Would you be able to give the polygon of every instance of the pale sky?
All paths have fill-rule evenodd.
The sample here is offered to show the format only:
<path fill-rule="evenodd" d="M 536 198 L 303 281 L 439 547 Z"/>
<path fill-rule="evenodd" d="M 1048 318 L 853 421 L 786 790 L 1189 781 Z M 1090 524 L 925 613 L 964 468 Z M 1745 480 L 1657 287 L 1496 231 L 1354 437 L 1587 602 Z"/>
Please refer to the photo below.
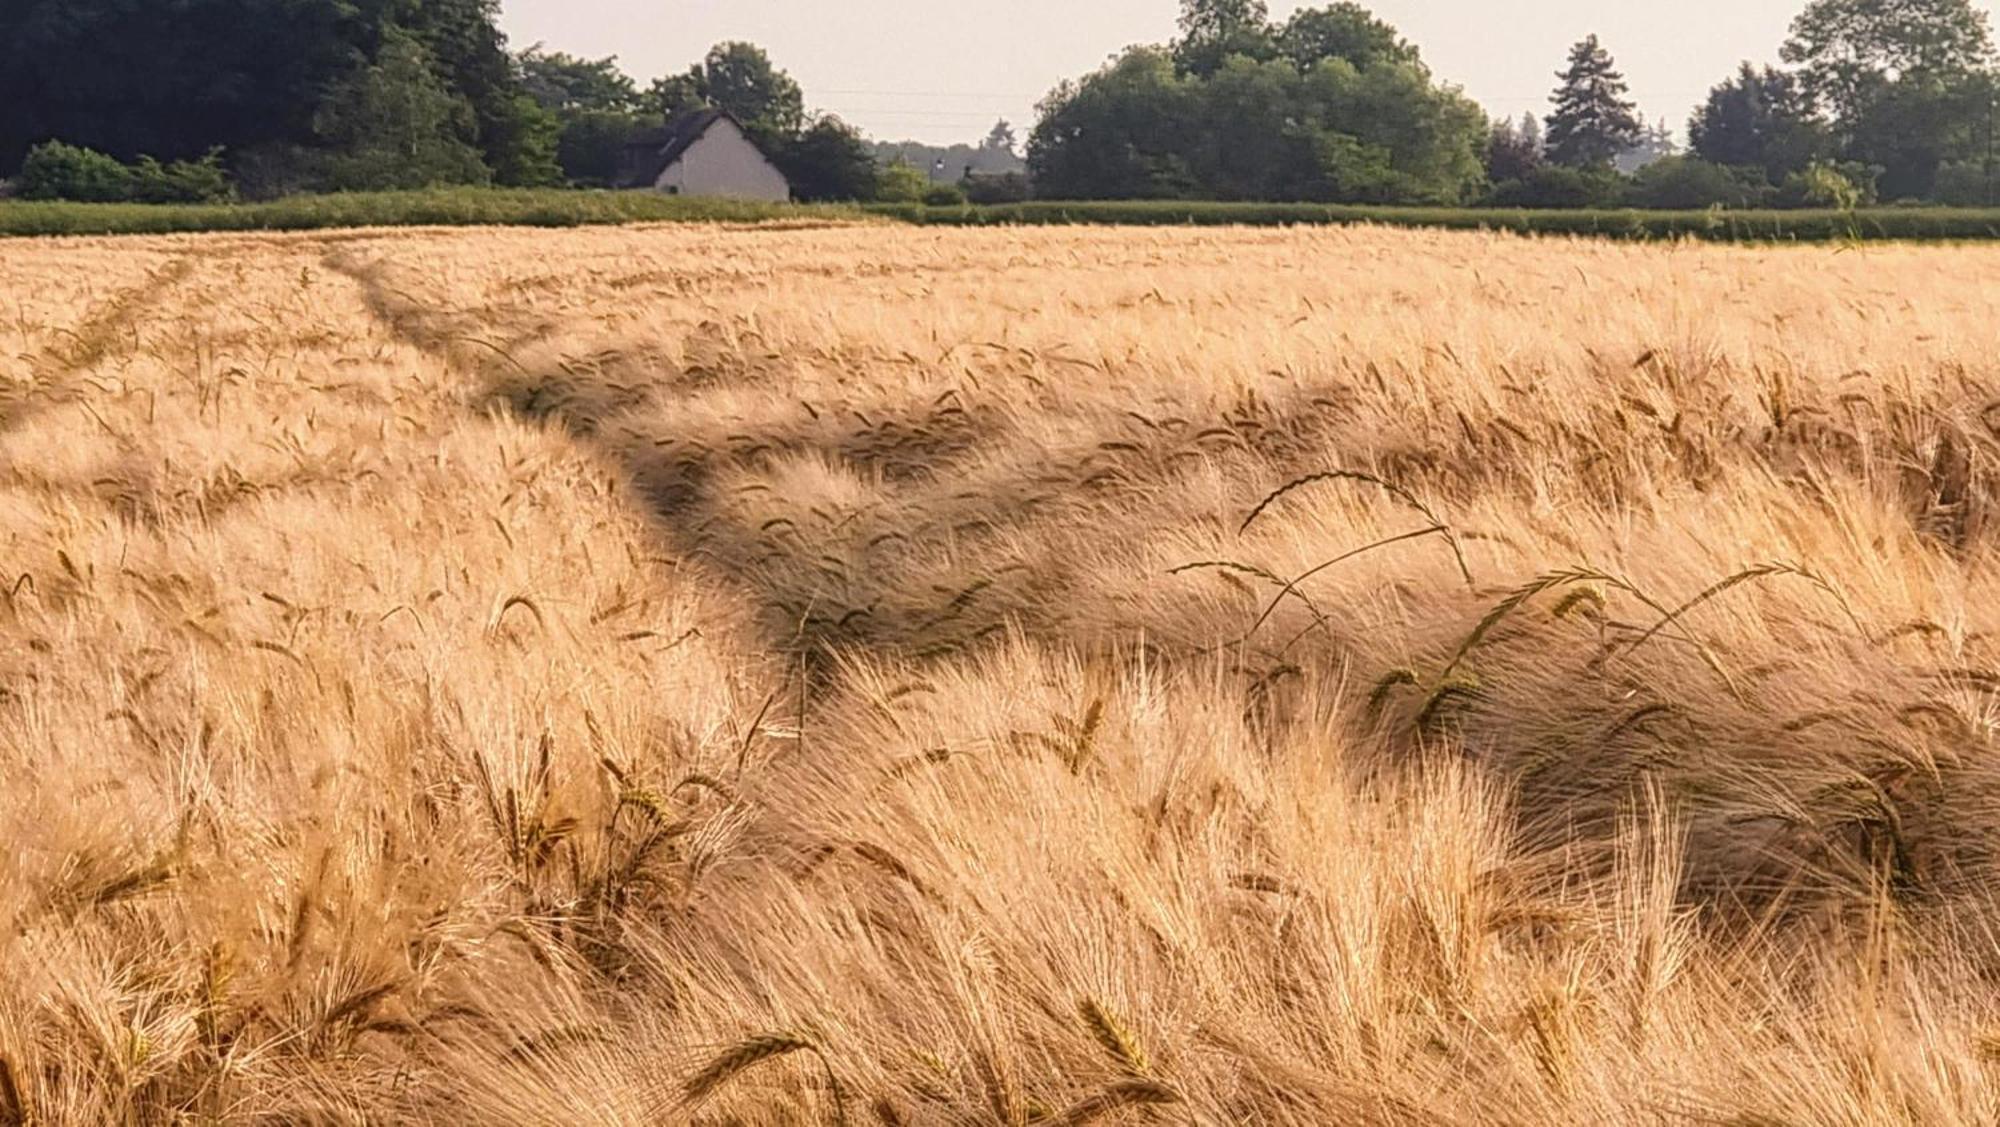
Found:
<path fill-rule="evenodd" d="M 503 0 L 502 24 L 516 48 L 543 41 L 549 48 L 591 57 L 613 54 L 643 85 L 656 75 L 683 70 L 717 41 L 742 38 L 761 45 L 803 85 L 809 110 L 834 112 L 878 140 L 977 141 L 998 117 L 1008 118 L 1025 141 L 1037 102 L 1059 79 L 1087 74 L 1128 44 L 1165 41 L 1173 36 L 1178 0 L 653 0 Z M 1437 76 L 1458 85 L 1495 115 L 1542 114 L 1569 45 L 1594 30 L 1613 53 L 1649 122 L 1664 115 L 1678 132 L 1693 107 L 1743 59 L 1773 63 L 1790 20 L 1806 0 L 1377 0 L 1367 6 L 1416 44 Z M 1273 15 L 1281 18 L 1300 5 L 1272 0 Z M 2000 0 L 1976 0 L 1988 12 Z"/>

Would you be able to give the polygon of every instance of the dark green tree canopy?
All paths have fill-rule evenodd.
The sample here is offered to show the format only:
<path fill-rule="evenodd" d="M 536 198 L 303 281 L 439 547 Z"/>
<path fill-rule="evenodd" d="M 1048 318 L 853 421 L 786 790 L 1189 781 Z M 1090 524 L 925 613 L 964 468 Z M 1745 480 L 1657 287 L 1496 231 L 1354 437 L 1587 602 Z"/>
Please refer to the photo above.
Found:
<path fill-rule="evenodd" d="M 1187 146 L 1196 136 L 1197 82 L 1178 73 L 1173 57 L 1156 48 L 1135 48 L 1092 76 L 1060 85 L 1044 101 L 1029 143 L 1030 178 L 1044 195 L 1081 198 L 1169 198 L 1191 194 L 1198 188 L 1188 168 Z"/>
<path fill-rule="evenodd" d="M 802 90 L 789 74 L 774 66 L 764 49 L 745 42 L 728 42 L 715 45 L 703 60 L 686 73 L 657 80 L 652 87 L 653 102 L 667 115 L 703 105 L 712 105 L 730 113 L 751 130 L 770 138 L 797 136 L 806 124 Z"/>
<path fill-rule="evenodd" d="M 1171 46 L 1177 68 L 1184 73 L 1204 76 L 1214 74 L 1230 56 L 1242 55 L 1258 59 L 1270 58 L 1276 51 L 1275 35 L 1270 25 L 1265 0 L 1182 0 L 1179 28 L 1182 36 Z"/>
<path fill-rule="evenodd" d="M 777 160 L 791 183 L 795 197 L 807 202 L 868 200 L 876 197 L 878 173 L 875 159 L 859 133 L 835 116 L 827 115 L 815 119 L 797 138 L 786 143 Z"/>
<path fill-rule="evenodd" d="M 1261 4 L 1246 0 L 1187 3 L 1180 38 L 1170 49 L 1136 48 L 1093 75 L 1061 86 L 1046 100 L 1028 147 L 1031 177 L 1042 196 L 1077 198 L 1189 197 L 1255 200 L 1315 200 L 1353 202 L 1453 203 L 1470 198 L 1484 178 L 1483 159 L 1488 130 L 1482 113 L 1454 89 L 1437 85 L 1394 31 L 1351 3 L 1301 12 L 1280 32 L 1269 27 Z"/>
<path fill-rule="evenodd" d="M 560 52 L 549 52 L 538 44 L 519 54 L 524 90 L 545 108 L 558 113 L 601 112 L 633 112 L 642 108 L 643 100 L 635 82 L 618 67 L 616 56 L 591 60 Z"/>
<path fill-rule="evenodd" d="M 564 177 L 573 184 L 585 187 L 602 188 L 614 186 L 623 169 L 626 146 L 649 130 L 657 128 L 649 116 L 617 111 L 583 110 L 563 114 L 558 147 L 558 160 Z"/>
<path fill-rule="evenodd" d="M 1912 76 L 1884 86 L 1871 99 L 1864 113 L 1845 127 L 1847 160 L 1880 170 L 1875 188 L 1887 200 L 1932 198 L 1939 173 L 1947 164 L 1970 163 L 1981 167 L 1985 180 L 1994 181 L 1996 92 L 1991 74 L 1979 73 L 1948 81 Z"/>
<path fill-rule="evenodd" d="M 1738 208 L 1758 206 L 1772 193 L 1762 169 L 1729 167 L 1696 157 L 1672 155 L 1654 161 L 1635 172 L 1627 192 L 1627 202 L 1638 207 L 1678 210 L 1691 210 L 1716 205 Z"/>
<path fill-rule="evenodd" d="M 335 92 L 353 98 L 354 83 L 368 69 L 390 64 L 373 77 L 429 75 L 472 111 L 471 140 L 489 171 L 506 183 L 543 183 L 553 177 L 553 123 L 524 95 L 518 70 L 496 25 L 496 0 L 11 0 L 0 6 L 0 171 L 12 171 L 29 145 L 53 137 L 129 160 L 143 153 L 166 159 L 194 159 L 219 146 L 232 160 L 323 145 L 322 115 Z M 404 39 L 423 48 L 424 66 L 409 67 Z M 410 92 L 419 103 L 429 98 L 424 88 Z"/>
<path fill-rule="evenodd" d="M 752 43 L 718 43 L 695 65 L 641 88 L 610 58 L 584 58 L 539 45 L 513 54 L 496 24 L 500 0 L 0 0 L 0 176 L 13 176 L 31 147 L 58 140 L 40 163 L 79 182 L 122 165 L 136 184 L 152 169 L 227 173 L 243 196 L 311 188 L 452 182 L 609 184 L 628 142 L 673 112 L 718 105 L 739 118 L 808 196 L 834 199 L 868 194 L 863 156 L 908 158 L 933 179 L 1000 175 L 1023 167 L 1011 125 L 957 146 L 866 143 L 840 121 L 808 116 L 800 85 Z M 1572 50 L 1543 139 L 1536 120 L 1493 126 L 1457 90 L 1433 79 L 1416 48 L 1356 0 L 1306 5 L 1274 23 L 1266 0 L 1179 0 L 1179 32 L 1171 44 L 1136 49 L 1050 95 L 1025 146 L 1039 195 L 1464 203 L 1507 183 L 1509 199 L 1613 199 L 1619 173 L 1672 150 L 1667 133 L 1642 122 L 1610 57 L 1593 36 Z M 1688 121 L 1693 158 L 1652 172 L 1635 199 L 1752 198 L 1738 173 L 1755 169 L 1778 200 L 1804 199 L 1808 171 L 1834 168 L 1865 197 L 1971 200 L 2000 199 L 2000 105 L 1992 37 L 1980 0 L 1795 0 L 1803 6 L 1781 51 L 1790 69 L 1744 66 L 1713 89 Z"/>
<path fill-rule="evenodd" d="M 1420 65 L 1419 50 L 1402 38 L 1395 29 L 1356 3 L 1344 1 L 1323 7 L 1299 9 L 1275 35 L 1279 51 L 1303 71 L 1329 59 L 1343 59 L 1362 70 L 1376 63 Z"/>
<path fill-rule="evenodd" d="M 517 60 L 507 51 L 505 38 L 497 26 L 499 0 L 365 0 L 386 11 L 385 25 L 408 31 L 429 50 L 445 83 L 471 103 L 476 123 L 477 142 L 497 182 L 525 186 L 552 184 L 561 180 L 555 158 L 558 121 L 524 92 Z"/>
<path fill-rule="evenodd" d="M 1799 204 L 1842 196 L 1832 186 L 1846 184 L 1846 197 L 1979 202 L 2000 196 L 2000 175 L 1993 45 L 1986 15 L 1967 0 L 1812 0 L 1794 21 L 1780 53 L 1792 71 L 1743 64 L 1734 76 L 1714 88 L 1689 121 L 1695 155 L 1716 165 L 1759 168 L 1782 203 Z"/>
<path fill-rule="evenodd" d="M 355 6 L 335 0 L 7 0 L 0 10 L 0 176 L 15 170 L 30 145 L 54 138 L 129 160 L 146 153 L 165 159 L 193 159 L 218 146 L 231 151 L 302 142 L 311 137 L 314 117 L 326 90 L 369 58 L 379 39 L 379 25 Z"/>
<path fill-rule="evenodd" d="M 1995 145 L 1994 49 L 1987 15 L 1967 0 L 1813 0 L 1793 23 L 1781 56 L 1797 66 L 1798 112 L 1810 110 L 1825 127 L 1814 152 L 1837 156 L 1859 181 L 1890 199 L 1935 197 L 1940 176 L 1949 169 L 1953 198 L 1985 197 L 1995 190 Z"/>
<path fill-rule="evenodd" d="M 587 59 L 561 52 L 549 52 L 538 43 L 517 56 L 523 90 L 543 113 L 557 121 L 556 160 L 562 178 L 574 184 L 596 187 L 610 186 L 620 172 L 626 144 L 648 126 L 647 102 L 634 81 L 619 68 L 615 57 Z"/>
<path fill-rule="evenodd" d="M 1540 131 L 1531 114 L 1526 119 L 1527 124 L 1534 127 L 1531 135 L 1522 125 L 1506 118 L 1493 123 L 1486 147 L 1485 163 L 1488 179 L 1496 184 L 1525 179 L 1543 164 Z"/>
<path fill-rule="evenodd" d="M 1761 168 L 1773 183 L 1805 168 L 1820 152 L 1824 140 L 1797 78 L 1789 72 L 1743 62 L 1736 76 L 1713 88 L 1688 124 L 1691 151 L 1702 160 L 1718 165 Z"/>
<path fill-rule="evenodd" d="M 670 118 L 687 111 L 709 105 L 705 95 L 705 77 L 701 68 L 697 66 L 688 71 L 655 79 L 649 86 L 644 99 L 646 108 L 658 116 Z"/>
<path fill-rule="evenodd" d="M 1557 76 L 1562 81 L 1552 98 L 1555 108 L 1547 118 L 1546 153 L 1553 163 L 1575 168 L 1608 168 L 1620 154 L 1640 143 L 1645 131 L 1632 102 L 1626 98 L 1628 88 L 1610 56 L 1593 34 L 1573 46 L 1567 68 Z"/>

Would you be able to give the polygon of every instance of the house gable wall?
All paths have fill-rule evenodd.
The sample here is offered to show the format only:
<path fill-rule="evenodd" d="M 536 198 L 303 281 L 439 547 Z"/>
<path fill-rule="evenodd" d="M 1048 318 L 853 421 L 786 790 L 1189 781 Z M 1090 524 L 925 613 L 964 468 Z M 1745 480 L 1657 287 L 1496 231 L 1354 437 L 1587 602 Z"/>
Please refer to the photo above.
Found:
<path fill-rule="evenodd" d="M 661 174 L 654 187 L 661 191 L 694 196 L 716 196 L 778 202 L 790 200 L 790 185 L 782 174 L 733 121 L 724 118 L 715 122 Z"/>

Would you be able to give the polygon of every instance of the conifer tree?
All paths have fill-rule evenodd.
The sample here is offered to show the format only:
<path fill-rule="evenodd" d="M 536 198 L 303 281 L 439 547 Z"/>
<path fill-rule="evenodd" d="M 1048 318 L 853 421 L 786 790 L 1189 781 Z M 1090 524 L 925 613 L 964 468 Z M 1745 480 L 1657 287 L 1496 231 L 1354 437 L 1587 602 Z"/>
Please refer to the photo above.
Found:
<path fill-rule="evenodd" d="M 1553 163 L 1581 169 L 1607 169 L 1620 154 L 1640 143 L 1644 128 L 1633 103 L 1625 98 L 1628 86 L 1594 33 L 1572 47 L 1569 64 L 1552 99 L 1556 109 L 1547 117 L 1546 156 Z"/>

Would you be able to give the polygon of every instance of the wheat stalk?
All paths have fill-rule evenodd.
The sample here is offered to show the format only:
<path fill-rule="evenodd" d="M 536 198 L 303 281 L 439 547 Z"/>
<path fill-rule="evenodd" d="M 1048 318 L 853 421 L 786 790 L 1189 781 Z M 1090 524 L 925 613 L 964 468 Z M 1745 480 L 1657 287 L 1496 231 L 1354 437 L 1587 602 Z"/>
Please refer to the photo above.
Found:
<path fill-rule="evenodd" d="M 929 899 L 938 900 L 939 896 L 906 865 L 885 847 L 866 841 L 856 841 L 850 845 L 855 854 L 880 871 L 909 886 L 912 890 Z"/>
<path fill-rule="evenodd" d="M 1825 580 L 1812 571 L 1791 564 L 1773 563 L 1748 568 L 1724 577 L 1660 618 L 1654 625 L 1625 647 L 1624 653 L 1628 656 L 1666 628 L 1700 605 L 1743 583 L 1767 578 L 1788 576 L 1801 578 L 1834 597 L 1845 611 L 1860 635 L 1866 638 L 1867 632 L 1842 595 Z"/>
<path fill-rule="evenodd" d="M 1449 534 L 1449 530 L 1440 524 L 1386 538 L 1343 553 L 1312 568 L 1285 584 L 1279 594 L 1267 607 L 1237 644 L 1246 644 L 1272 615 L 1287 596 L 1293 594 L 1303 582 L 1339 564 L 1369 552 L 1400 543 L 1432 535 Z"/>
<path fill-rule="evenodd" d="M 1262 579 L 1283 590 L 1288 591 L 1303 602 L 1317 622 L 1324 623 L 1327 617 L 1310 597 L 1267 569 L 1234 561 L 1213 560 L 1195 562 L 1178 566 L 1169 570 L 1168 575 L 1178 575 L 1197 570 L 1215 570 L 1223 572 L 1225 578 L 1236 573 L 1249 575 Z M 1239 581 L 1233 581 L 1234 585 L 1246 593 L 1251 593 L 1251 588 Z"/>
<path fill-rule="evenodd" d="M 1595 583 L 1623 591 L 1663 615 L 1670 615 L 1669 611 L 1627 580 L 1593 568 L 1579 567 L 1548 572 L 1517 588 L 1493 606 L 1468 635 L 1437 677 L 1439 683 L 1445 682 L 1496 627 L 1535 597 L 1550 590 L 1581 583 Z M 1722 673 L 1721 667 L 1697 641 L 1696 646 L 1715 671 Z"/>
<path fill-rule="evenodd" d="M 1238 536 L 1245 534 L 1260 516 L 1279 500 L 1294 491 L 1319 482 L 1350 481 L 1377 486 L 1403 502 L 1445 532 L 1464 580 L 1470 589 L 1476 586 L 1456 533 L 1431 507 L 1408 489 L 1375 474 L 1357 470 L 1339 469 L 1307 475 L 1284 484 L 1261 500 L 1239 527 Z"/>

